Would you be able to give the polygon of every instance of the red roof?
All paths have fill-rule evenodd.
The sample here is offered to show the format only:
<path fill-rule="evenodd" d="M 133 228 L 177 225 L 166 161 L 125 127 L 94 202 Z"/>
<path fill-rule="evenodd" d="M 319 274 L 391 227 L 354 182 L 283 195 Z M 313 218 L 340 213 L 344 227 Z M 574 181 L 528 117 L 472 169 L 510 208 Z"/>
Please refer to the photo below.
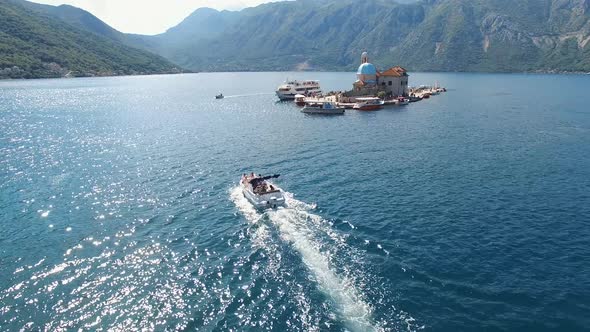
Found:
<path fill-rule="evenodd" d="M 383 72 L 379 73 L 379 76 L 388 76 L 399 77 L 407 75 L 407 70 L 399 66 L 395 66 L 397 67 L 393 67 Z"/>

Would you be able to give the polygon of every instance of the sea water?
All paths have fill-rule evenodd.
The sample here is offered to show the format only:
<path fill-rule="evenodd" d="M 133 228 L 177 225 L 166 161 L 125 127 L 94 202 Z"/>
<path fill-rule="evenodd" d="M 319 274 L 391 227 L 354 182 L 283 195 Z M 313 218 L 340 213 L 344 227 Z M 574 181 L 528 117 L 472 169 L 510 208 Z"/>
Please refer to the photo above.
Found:
<path fill-rule="evenodd" d="M 319 79 L 325 92 L 350 89 L 355 73 L 205 73 L 185 75 L 0 82 L 0 327 L 5 331 L 72 330 L 325 331 L 575 331 L 590 327 L 590 108 L 587 101 L 590 76 L 574 75 L 440 74 L 410 73 L 410 85 L 444 85 L 449 91 L 417 103 L 370 112 L 349 111 L 338 117 L 303 115 L 293 103 L 278 103 L 273 90 L 285 79 Z M 282 174 L 276 183 L 287 192 L 289 209 L 256 211 L 242 195 L 237 185 L 242 173 Z M 227 97 L 221 101 L 214 98 L 220 92 Z"/>

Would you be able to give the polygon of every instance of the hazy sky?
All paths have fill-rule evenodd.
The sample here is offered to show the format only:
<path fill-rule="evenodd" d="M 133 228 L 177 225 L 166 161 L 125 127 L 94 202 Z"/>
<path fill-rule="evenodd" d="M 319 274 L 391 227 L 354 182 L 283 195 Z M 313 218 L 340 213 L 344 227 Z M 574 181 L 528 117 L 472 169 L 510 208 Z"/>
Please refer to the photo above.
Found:
<path fill-rule="evenodd" d="M 275 0 L 31 0 L 34 2 L 54 5 L 67 4 L 72 5 L 87 10 L 116 29 L 127 33 L 158 34 L 179 23 L 186 17 L 196 9 L 202 7 L 209 7 L 217 9 L 224 9 L 235 10 L 253 6 L 266 2 L 277 1 Z"/>

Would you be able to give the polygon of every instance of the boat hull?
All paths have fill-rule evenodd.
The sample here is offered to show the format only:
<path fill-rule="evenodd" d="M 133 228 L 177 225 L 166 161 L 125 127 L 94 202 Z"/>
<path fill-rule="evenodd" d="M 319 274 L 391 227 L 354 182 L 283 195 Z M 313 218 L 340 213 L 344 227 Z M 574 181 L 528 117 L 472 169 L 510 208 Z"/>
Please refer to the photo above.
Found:
<path fill-rule="evenodd" d="M 326 109 L 310 108 L 304 108 L 300 111 L 307 114 L 313 114 L 334 115 L 341 115 L 345 113 L 345 109 L 343 108 Z"/>
<path fill-rule="evenodd" d="M 277 97 L 282 101 L 294 100 L 295 98 L 296 93 L 288 93 L 276 92 Z"/>
<path fill-rule="evenodd" d="M 354 109 L 361 111 L 371 111 L 378 110 L 382 108 L 382 105 L 366 105 L 362 106 L 355 106 Z"/>
<path fill-rule="evenodd" d="M 286 207 L 286 202 L 284 192 L 280 189 L 274 192 L 269 193 L 260 195 L 254 193 L 246 186 L 242 185 L 242 191 L 244 196 L 255 208 L 260 209 L 271 209 L 281 207 Z"/>

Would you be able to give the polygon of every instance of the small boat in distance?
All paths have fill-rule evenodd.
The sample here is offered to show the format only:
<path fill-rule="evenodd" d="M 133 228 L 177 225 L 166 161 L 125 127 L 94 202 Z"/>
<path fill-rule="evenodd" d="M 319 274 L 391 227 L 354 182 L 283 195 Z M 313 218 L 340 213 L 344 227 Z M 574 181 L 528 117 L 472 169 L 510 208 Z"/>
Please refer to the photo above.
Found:
<path fill-rule="evenodd" d="M 244 197 L 257 208 L 262 209 L 276 208 L 280 206 L 285 206 L 286 202 L 283 190 L 267 180 L 278 178 L 280 174 L 269 176 L 256 175 L 252 173 L 249 175 L 243 174 L 240 183 Z"/>
<path fill-rule="evenodd" d="M 215 96 L 216 99 L 224 99 L 224 96 L 221 92 L 220 94 Z"/>
<path fill-rule="evenodd" d="M 335 115 L 339 115 L 344 114 L 346 108 L 339 107 L 335 104 L 331 102 L 325 102 L 321 103 L 309 103 L 300 111 L 307 114 L 314 114 Z"/>
<path fill-rule="evenodd" d="M 369 111 L 381 109 L 384 104 L 384 100 L 383 102 L 380 98 L 374 97 L 364 97 L 362 98 L 356 98 L 357 103 L 352 107 L 355 109 L 365 111 Z"/>
<path fill-rule="evenodd" d="M 306 104 L 305 100 L 306 96 L 301 94 L 297 94 L 294 99 L 297 106 L 305 106 Z"/>
<path fill-rule="evenodd" d="M 288 80 L 277 88 L 276 93 L 280 100 L 293 100 L 297 94 L 308 95 L 306 96 L 321 94 L 321 90 L 319 81 L 313 80 L 300 81 L 294 80 L 290 81 Z"/>

